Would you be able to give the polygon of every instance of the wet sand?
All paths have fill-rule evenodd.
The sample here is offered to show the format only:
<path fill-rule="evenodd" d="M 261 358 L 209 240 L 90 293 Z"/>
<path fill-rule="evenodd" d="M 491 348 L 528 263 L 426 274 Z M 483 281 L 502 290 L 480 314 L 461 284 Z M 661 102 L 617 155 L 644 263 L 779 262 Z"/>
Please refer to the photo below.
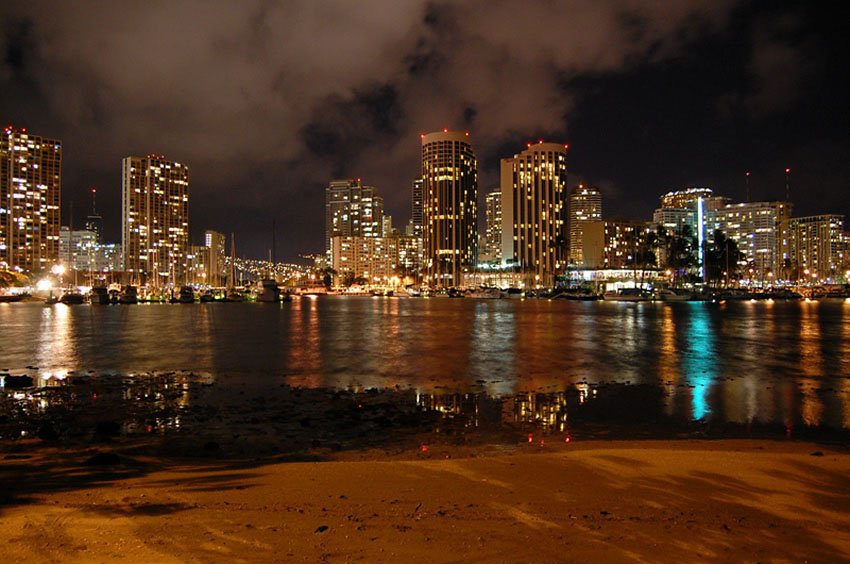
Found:
<path fill-rule="evenodd" d="M 56 449 L 42 446 L 5 448 L 0 464 L 0 553 L 6 560 L 30 562 L 61 561 L 193 562 L 348 561 L 516 562 L 521 561 L 746 561 L 835 562 L 850 559 L 850 454 L 846 449 L 803 442 L 758 440 L 575 441 L 517 447 L 412 447 L 395 453 L 352 451 L 338 453 L 335 460 L 316 462 L 151 457 L 122 452 L 116 459 L 106 445 L 96 457 L 92 449 Z"/>

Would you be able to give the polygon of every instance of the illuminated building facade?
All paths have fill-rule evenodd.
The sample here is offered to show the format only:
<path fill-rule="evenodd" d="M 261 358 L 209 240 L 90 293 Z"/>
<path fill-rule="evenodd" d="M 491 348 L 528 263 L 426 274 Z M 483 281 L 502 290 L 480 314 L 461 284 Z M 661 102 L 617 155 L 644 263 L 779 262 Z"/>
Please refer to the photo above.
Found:
<path fill-rule="evenodd" d="M 828 214 L 824 215 L 790 218 L 789 223 L 790 238 L 789 261 L 792 270 L 790 277 L 806 281 L 826 281 L 841 276 L 844 265 L 843 215 Z"/>
<path fill-rule="evenodd" d="M 695 208 L 697 201 L 701 198 L 703 202 L 704 211 L 713 211 L 723 207 L 730 201 L 726 197 L 714 195 L 712 189 L 708 188 L 689 188 L 684 190 L 668 192 L 660 197 L 661 208 L 687 209 L 691 209 Z"/>
<path fill-rule="evenodd" d="M 186 277 L 186 257 L 189 252 L 189 216 L 188 203 L 189 169 L 187 165 L 167 160 L 161 155 L 150 154 L 144 157 L 127 157 L 123 160 L 122 181 L 122 244 L 126 274 L 131 282 L 150 285 L 156 288 L 182 284 Z"/>
<path fill-rule="evenodd" d="M 528 146 L 525 151 L 501 162 L 502 229 L 502 260 L 529 275 L 529 282 L 553 287 L 555 276 L 565 269 L 565 234 L 563 213 L 567 177 L 565 144 L 541 143 Z"/>
<path fill-rule="evenodd" d="M 60 231 L 60 240 L 59 261 L 80 273 L 103 274 L 119 272 L 123 271 L 123 263 L 120 245 L 101 243 L 97 232 L 88 229 L 70 231 L 67 226 L 61 226 Z M 92 276 L 103 280 L 104 276 Z"/>
<path fill-rule="evenodd" d="M 331 239 L 332 251 L 332 267 L 336 274 L 336 284 L 341 284 L 345 280 L 365 279 L 367 284 L 387 284 L 391 278 L 395 275 L 399 260 L 399 237 L 336 236 Z"/>
<path fill-rule="evenodd" d="M 781 275 L 789 250 L 790 237 L 789 226 L 792 205 L 788 202 L 771 201 L 731 204 L 713 212 L 708 212 L 706 219 L 708 233 L 720 228 L 728 238 L 733 239 L 744 256 L 741 263 L 745 270 L 754 277 L 763 279 L 770 274 Z"/>
<path fill-rule="evenodd" d="M 601 192 L 597 187 L 580 184 L 570 192 L 569 201 L 569 263 L 578 266 L 589 266 L 588 262 L 583 255 L 584 243 L 583 243 L 585 227 L 588 223 L 602 220 L 602 205 Z"/>
<path fill-rule="evenodd" d="M 485 201 L 485 232 L 479 255 L 479 263 L 491 263 L 500 264 L 502 260 L 502 194 L 500 189 L 487 194 Z"/>
<path fill-rule="evenodd" d="M 411 222 L 410 220 L 411 230 L 410 235 L 421 238 L 423 233 L 423 182 L 422 178 L 418 178 L 413 181 L 412 190 Z"/>
<path fill-rule="evenodd" d="M 326 250 L 328 254 L 332 254 L 332 247 L 331 238 L 336 237 L 381 237 L 383 233 L 383 219 L 384 213 L 383 200 L 375 187 L 363 185 L 360 179 L 331 180 L 326 190 Z M 332 255 L 328 259 L 332 261 Z"/>
<path fill-rule="evenodd" d="M 226 250 L 226 238 L 225 234 L 211 230 L 206 230 L 205 235 L 204 246 L 208 249 L 205 254 L 207 258 L 207 263 L 205 269 L 208 278 L 206 283 L 216 287 L 224 286 L 224 280 L 228 270 L 225 264 Z"/>
<path fill-rule="evenodd" d="M 4 129 L 0 138 L 0 267 L 27 273 L 40 273 L 48 270 L 56 264 L 59 258 L 60 207 L 62 148 L 60 141 L 30 134 L 24 129 L 19 129 L 9 126 Z"/>
<path fill-rule="evenodd" d="M 605 220 L 588 222 L 584 223 L 584 231 L 582 240 L 583 246 L 582 252 L 585 268 L 596 269 L 615 269 L 630 268 L 634 266 L 635 247 L 640 238 L 650 231 L 650 227 L 646 222 L 634 220 Z"/>
<path fill-rule="evenodd" d="M 435 287 L 449 287 L 462 285 L 463 269 L 474 269 L 477 258 L 477 160 L 467 134 L 445 131 L 422 135 L 423 226 L 423 265 L 426 284 Z"/>

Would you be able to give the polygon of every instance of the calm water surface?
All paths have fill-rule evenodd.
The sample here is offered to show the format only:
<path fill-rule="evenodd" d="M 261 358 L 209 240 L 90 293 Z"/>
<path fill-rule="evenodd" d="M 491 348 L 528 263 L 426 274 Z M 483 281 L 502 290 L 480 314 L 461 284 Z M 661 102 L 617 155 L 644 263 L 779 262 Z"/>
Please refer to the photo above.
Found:
<path fill-rule="evenodd" d="M 615 417 L 649 398 L 654 412 L 681 420 L 850 429 L 850 304 L 842 301 L 645 304 L 572 302 L 539 300 L 477 300 L 324 297 L 296 299 L 286 304 L 224 304 L 48 307 L 38 304 L 0 304 L 0 374 L 31 374 L 41 385 L 59 383 L 67 375 L 94 373 L 103 377 L 182 372 L 201 374 L 223 389 L 239 386 L 356 389 L 371 388 L 413 390 L 418 401 L 440 410 L 459 409 L 464 397 L 526 398 L 516 410 L 531 409 L 539 418 L 568 403 L 605 406 L 606 416 Z M 641 390 L 640 394 L 605 404 L 613 390 Z"/>

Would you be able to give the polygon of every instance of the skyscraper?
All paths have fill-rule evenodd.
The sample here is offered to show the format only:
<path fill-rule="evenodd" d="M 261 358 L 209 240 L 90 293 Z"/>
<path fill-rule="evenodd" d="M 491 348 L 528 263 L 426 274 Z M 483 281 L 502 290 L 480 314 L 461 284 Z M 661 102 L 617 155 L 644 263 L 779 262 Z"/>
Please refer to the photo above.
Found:
<path fill-rule="evenodd" d="M 505 261 L 512 260 L 513 264 L 529 277 L 526 283 L 553 286 L 555 277 L 565 266 L 565 236 L 563 212 L 567 178 L 565 145 L 539 142 L 513 157 L 501 160 L 501 184 L 503 235 L 502 256 Z"/>
<path fill-rule="evenodd" d="M 207 283 L 217 287 L 224 286 L 224 279 L 226 275 L 226 267 L 225 263 L 226 249 L 226 238 L 225 234 L 208 229 L 205 233 L 205 246 L 208 250 L 208 264 L 205 270 L 208 278 Z"/>
<path fill-rule="evenodd" d="M 461 286 L 464 268 L 473 268 L 477 257 L 477 159 L 466 133 L 444 131 L 422 135 L 423 227 L 423 262 L 426 283 L 435 287 Z"/>
<path fill-rule="evenodd" d="M 0 268 L 8 268 L 27 273 L 36 273 L 47 270 L 59 261 L 59 249 L 61 177 L 62 148 L 60 141 L 29 134 L 25 130 L 7 126 L 0 137 Z"/>
<path fill-rule="evenodd" d="M 422 178 L 417 178 L 413 181 L 412 188 L 412 199 L 411 220 L 412 230 L 411 235 L 417 237 L 422 237 L 423 231 L 423 182 Z"/>
<path fill-rule="evenodd" d="M 602 205 L 601 192 L 597 187 L 580 184 L 571 191 L 569 198 L 569 263 L 578 266 L 585 266 L 585 261 L 583 255 L 583 237 L 584 227 L 587 222 L 602 220 Z"/>
<path fill-rule="evenodd" d="M 103 218 L 97 213 L 96 202 L 96 195 L 97 191 L 95 187 L 91 189 L 92 201 L 92 207 L 91 214 L 87 216 L 85 224 L 86 230 L 94 232 L 96 236 L 96 243 L 101 243 L 103 235 Z"/>
<path fill-rule="evenodd" d="M 189 251 L 189 224 L 188 201 L 189 169 L 187 165 L 167 160 L 161 155 L 149 154 L 144 157 L 127 157 L 123 159 L 122 192 L 122 243 L 125 265 L 125 271 L 133 282 L 159 287 L 182 284 L 185 280 L 186 255 Z"/>
<path fill-rule="evenodd" d="M 326 189 L 326 251 L 328 255 L 329 262 L 332 262 L 332 238 L 337 236 L 348 237 L 381 237 L 383 232 L 383 199 L 375 187 L 363 185 L 360 179 L 332 180 Z"/>
<path fill-rule="evenodd" d="M 844 266 L 843 247 L 843 230 L 844 216 L 836 214 L 826 214 L 815 216 L 797 217 L 789 219 L 790 243 L 789 262 L 791 271 L 788 277 L 792 279 L 799 279 L 807 282 L 824 281 L 832 281 L 839 277 Z"/>
<path fill-rule="evenodd" d="M 486 262 L 492 262 L 500 265 L 502 258 L 502 195 L 501 190 L 496 190 L 486 194 L 485 205 L 485 232 L 483 249 L 479 250 L 479 263 Z"/>

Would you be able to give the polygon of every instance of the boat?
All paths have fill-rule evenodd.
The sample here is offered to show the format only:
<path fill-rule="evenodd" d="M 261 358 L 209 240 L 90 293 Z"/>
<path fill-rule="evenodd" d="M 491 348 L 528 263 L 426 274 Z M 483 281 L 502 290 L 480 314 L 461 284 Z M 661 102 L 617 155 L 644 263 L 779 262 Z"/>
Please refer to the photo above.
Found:
<path fill-rule="evenodd" d="M 90 302 L 94 305 L 108 305 L 111 303 L 109 291 L 106 286 L 95 286 L 91 288 L 90 298 Z"/>
<path fill-rule="evenodd" d="M 280 289 L 276 281 L 270 278 L 266 278 L 259 281 L 255 289 L 256 298 L 258 302 L 268 303 L 279 302 L 280 300 Z"/>
<path fill-rule="evenodd" d="M 521 299 L 525 297 L 523 290 L 519 288 L 508 288 L 501 291 L 503 298 L 516 299 Z"/>
<path fill-rule="evenodd" d="M 195 303 L 195 293 L 193 287 L 188 285 L 185 285 L 180 288 L 178 302 L 182 304 Z"/>
<path fill-rule="evenodd" d="M 611 291 L 607 292 L 603 295 L 603 299 L 607 301 L 632 302 L 636 302 L 649 301 L 653 299 L 653 295 L 651 291 L 639 288 L 622 288 L 615 291 Z"/>
<path fill-rule="evenodd" d="M 466 293 L 466 297 L 476 299 L 501 299 L 502 295 L 500 289 L 496 288 L 490 288 L 482 286 L 476 289 L 470 291 Z"/>
<path fill-rule="evenodd" d="M 413 286 L 408 286 L 402 289 L 402 293 L 410 297 L 422 297 L 422 290 L 418 289 Z"/>
<path fill-rule="evenodd" d="M 118 303 L 123 304 L 137 304 L 139 301 L 138 295 L 138 291 L 136 287 L 128 284 L 123 287 L 119 296 Z"/>
<path fill-rule="evenodd" d="M 216 301 L 215 297 L 212 291 L 208 289 L 202 293 L 199 297 L 199 301 L 202 303 L 210 303 Z"/>
<path fill-rule="evenodd" d="M 114 305 L 118 304 L 120 299 L 120 291 L 116 289 L 110 289 L 108 293 L 109 304 Z"/>
<path fill-rule="evenodd" d="M 665 288 L 656 290 L 655 293 L 656 298 L 662 301 L 669 302 L 675 302 L 690 301 L 694 300 L 693 292 L 685 290 Z"/>
<path fill-rule="evenodd" d="M 0 303 L 10 303 L 19 302 L 23 300 L 24 298 L 29 297 L 29 294 L 23 293 L 21 294 L 0 294 Z"/>
<path fill-rule="evenodd" d="M 85 303 L 85 297 L 79 291 L 71 290 L 66 292 L 59 298 L 59 302 L 66 305 L 77 305 Z"/>
<path fill-rule="evenodd" d="M 577 301 L 595 301 L 601 299 L 601 296 L 595 292 L 587 288 L 569 288 L 555 294 L 550 298 L 555 299 L 561 299 Z"/>

